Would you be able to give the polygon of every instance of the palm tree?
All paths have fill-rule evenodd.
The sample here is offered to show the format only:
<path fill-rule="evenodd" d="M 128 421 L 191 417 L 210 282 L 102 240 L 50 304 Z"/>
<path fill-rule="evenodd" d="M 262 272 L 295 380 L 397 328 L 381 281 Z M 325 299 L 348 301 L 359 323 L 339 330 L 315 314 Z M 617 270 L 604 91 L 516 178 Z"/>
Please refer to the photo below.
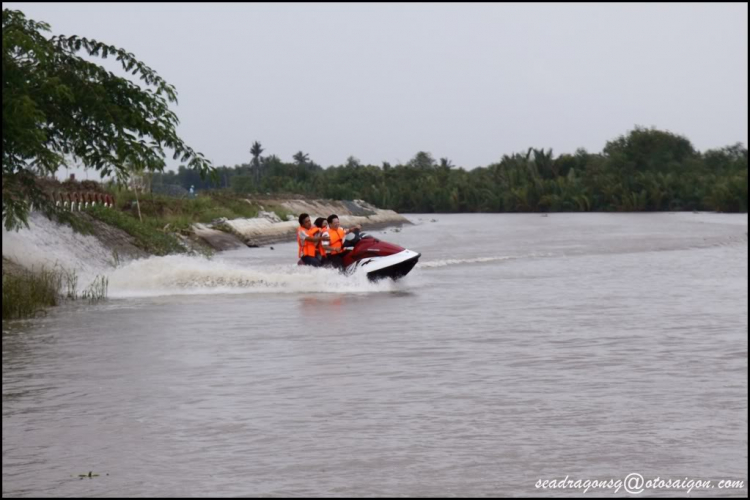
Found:
<path fill-rule="evenodd" d="M 449 158 L 445 157 L 444 157 L 440 159 L 440 167 L 445 169 L 449 169 L 454 168 L 455 165 L 452 162 Z"/>
<path fill-rule="evenodd" d="M 300 151 L 298 151 L 293 157 L 293 158 L 298 166 L 303 166 L 307 164 L 309 160 L 309 155 Z"/>
<path fill-rule="evenodd" d="M 255 171 L 256 181 L 256 185 L 260 183 L 261 158 L 260 154 L 264 151 L 259 142 L 255 141 L 251 147 L 250 152 L 253 157 L 252 164 Z"/>

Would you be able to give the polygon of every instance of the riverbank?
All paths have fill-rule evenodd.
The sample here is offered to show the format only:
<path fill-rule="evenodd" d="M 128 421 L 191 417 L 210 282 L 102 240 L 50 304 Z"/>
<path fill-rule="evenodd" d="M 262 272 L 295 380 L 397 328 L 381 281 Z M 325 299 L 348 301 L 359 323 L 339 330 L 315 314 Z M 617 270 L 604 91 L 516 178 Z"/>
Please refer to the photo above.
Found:
<path fill-rule="evenodd" d="M 221 219 L 209 224 L 195 223 L 192 228 L 195 235 L 213 248 L 220 250 L 246 245 L 252 247 L 256 247 L 274 243 L 294 240 L 299 223 L 298 218 L 299 214 L 308 213 L 313 220 L 318 217 L 326 217 L 332 214 L 338 215 L 343 228 L 358 224 L 366 230 L 374 230 L 395 225 L 412 224 L 409 220 L 394 211 L 380 209 L 361 200 L 347 201 L 290 199 L 267 199 L 258 202 L 260 210 L 257 217 L 241 219 Z M 285 214 L 287 220 L 282 220 L 278 212 Z"/>
<path fill-rule="evenodd" d="M 253 247 L 293 240 L 301 213 L 308 213 L 313 219 L 338 214 L 344 227 L 359 224 L 365 229 L 373 230 L 393 225 L 411 224 L 406 218 L 391 210 L 384 210 L 360 200 L 341 200 L 311 199 L 301 196 L 239 195 L 229 190 L 207 190 L 191 196 L 186 194 L 175 196 L 150 192 L 141 192 L 88 181 L 67 181 L 62 183 L 45 180 L 44 188 L 60 205 L 63 210 L 73 214 L 74 218 L 66 217 L 72 226 L 94 235 L 107 244 L 113 242 L 124 242 L 123 251 L 132 255 L 134 246 L 149 254 L 162 255 L 195 251 L 204 252 L 220 251 L 245 246 Z M 103 196 L 111 203 L 91 203 Z M 129 236 L 113 233 L 117 228 Z"/>
<path fill-rule="evenodd" d="M 221 192 L 209 192 L 192 198 L 176 199 L 161 195 L 147 195 L 137 200 L 132 192 L 125 192 L 116 198 L 114 210 L 98 206 L 87 213 L 83 211 L 78 218 L 91 218 L 106 225 L 107 229 L 100 227 L 93 232 L 98 235 L 107 234 L 103 239 L 109 244 L 113 241 L 126 241 L 150 254 L 157 255 L 191 252 L 208 253 L 247 246 L 254 247 L 294 240 L 300 213 L 308 213 L 312 219 L 337 214 L 344 228 L 358 223 L 367 231 L 395 225 L 412 224 L 409 220 L 394 211 L 380 209 L 361 200 L 345 201 L 293 198 L 264 198 L 242 197 Z M 112 233 L 112 229 L 119 229 L 129 235 L 130 239 Z"/>
<path fill-rule="evenodd" d="M 300 213 L 308 213 L 313 219 L 334 214 L 339 216 L 344 227 L 360 224 L 366 231 L 412 223 L 392 210 L 383 210 L 361 201 L 309 200 L 298 198 L 250 198 L 219 191 L 202 193 L 194 197 L 180 198 L 140 193 L 137 199 L 133 191 L 114 192 L 98 186 L 93 187 L 110 193 L 112 202 L 108 204 L 91 202 L 99 197 L 90 195 L 91 185 L 85 191 L 75 184 L 62 187 L 69 190 L 63 198 L 69 202 L 60 206 L 56 222 L 48 220 L 38 213 L 32 213 L 31 229 L 21 229 L 33 236 L 21 246 L 3 245 L 3 301 L 9 304 L 8 311 L 28 311 L 5 316 L 6 307 L 2 318 L 32 316 L 48 306 L 57 304 L 66 297 L 58 275 L 50 276 L 48 270 L 54 268 L 66 273 L 85 267 L 84 262 L 91 257 L 91 249 L 98 246 L 98 257 L 116 267 L 122 262 L 154 256 L 181 254 L 211 255 L 216 252 L 247 246 L 254 247 L 294 240 Z M 52 259 L 47 250 L 52 241 L 68 250 Z M 25 291 L 44 289 L 44 293 L 29 294 Z M 55 297 L 54 288 L 61 288 Z M 26 304 L 20 308 L 12 304 Z"/>

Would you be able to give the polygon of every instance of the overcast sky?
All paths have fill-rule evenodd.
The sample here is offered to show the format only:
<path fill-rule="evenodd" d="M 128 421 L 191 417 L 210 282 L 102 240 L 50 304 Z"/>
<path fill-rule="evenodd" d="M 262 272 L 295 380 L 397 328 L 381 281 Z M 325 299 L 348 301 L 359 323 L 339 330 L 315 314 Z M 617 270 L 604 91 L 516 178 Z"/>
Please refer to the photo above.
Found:
<path fill-rule="evenodd" d="M 552 148 L 556 156 L 582 147 L 597 153 L 609 141 L 639 125 L 664 129 L 686 136 L 701 151 L 738 142 L 748 143 L 748 4 L 240 4 L 54 4 L 7 2 L 2 7 L 21 10 L 31 19 L 50 23 L 53 33 L 94 38 L 128 50 L 177 88 L 180 103 L 173 108 L 182 122 L 177 131 L 184 140 L 219 166 L 248 162 L 251 142 L 260 141 L 266 152 L 287 161 L 300 149 L 322 166 L 343 164 L 350 155 L 370 164 L 406 162 L 419 151 L 430 151 L 435 158 L 445 157 L 466 168 L 484 166 L 529 147 Z"/>

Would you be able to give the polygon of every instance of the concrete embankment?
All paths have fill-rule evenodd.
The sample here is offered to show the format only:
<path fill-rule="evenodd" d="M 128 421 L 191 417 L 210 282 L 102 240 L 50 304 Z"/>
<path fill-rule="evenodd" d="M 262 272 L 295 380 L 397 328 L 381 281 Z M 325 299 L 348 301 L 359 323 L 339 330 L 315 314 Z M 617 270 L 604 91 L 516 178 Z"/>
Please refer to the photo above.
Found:
<path fill-rule="evenodd" d="M 394 211 L 379 209 L 361 200 L 349 201 L 305 200 L 266 200 L 262 203 L 282 208 L 290 213 L 288 221 L 282 221 L 276 213 L 262 211 L 259 216 L 251 219 L 218 220 L 210 224 L 193 224 L 193 230 L 195 235 L 203 240 L 216 250 L 225 250 L 242 246 L 258 246 L 293 240 L 299 225 L 297 218 L 300 213 L 308 213 L 313 220 L 319 217 L 326 217 L 332 214 L 338 215 L 343 227 L 349 227 L 359 223 L 365 231 L 396 225 L 410 224 L 409 220 Z"/>

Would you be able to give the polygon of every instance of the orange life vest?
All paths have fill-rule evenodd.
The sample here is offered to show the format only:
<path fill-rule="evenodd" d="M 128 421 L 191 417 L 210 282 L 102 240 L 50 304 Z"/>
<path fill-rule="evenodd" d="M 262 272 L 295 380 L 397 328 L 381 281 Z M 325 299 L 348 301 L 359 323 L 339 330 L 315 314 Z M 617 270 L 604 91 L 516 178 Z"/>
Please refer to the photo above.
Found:
<path fill-rule="evenodd" d="M 300 225 L 297 230 L 298 255 L 301 259 L 303 256 L 316 257 L 316 244 L 312 242 L 308 241 L 303 241 L 303 233 L 309 237 L 313 237 L 320 229 L 314 226 L 309 229 L 307 229 Z"/>
<path fill-rule="evenodd" d="M 334 249 L 330 251 L 331 255 L 335 255 L 343 252 L 343 242 L 345 235 L 345 230 L 339 227 L 338 229 L 333 229 L 329 228 L 328 232 L 330 239 L 328 246 Z"/>

